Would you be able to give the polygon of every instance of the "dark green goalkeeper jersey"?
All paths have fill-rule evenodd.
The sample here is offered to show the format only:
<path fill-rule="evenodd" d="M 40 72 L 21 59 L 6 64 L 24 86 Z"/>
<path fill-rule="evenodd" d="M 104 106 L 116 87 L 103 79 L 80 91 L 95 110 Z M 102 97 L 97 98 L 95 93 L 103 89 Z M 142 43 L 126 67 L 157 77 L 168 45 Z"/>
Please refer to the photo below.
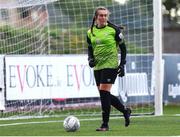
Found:
<path fill-rule="evenodd" d="M 91 46 L 92 46 L 94 59 L 95 59 L 96 67 L 95 65 L 94 70 L 100 70 L 106 68 L 117 68 L 119 59 L 118 58 L 118 50 L 117 45 L 122 41 L 123 37 L 122 32 L 121 34 L 120 28 L 112 24 L 108 23 L 105 27 L 101 28 L 97 28 L 95 25 L 93 28 L 93 34 L 92 34 L 90 29 L 88 30 L 87 35 L 87 41 L 90 47 Z"/>

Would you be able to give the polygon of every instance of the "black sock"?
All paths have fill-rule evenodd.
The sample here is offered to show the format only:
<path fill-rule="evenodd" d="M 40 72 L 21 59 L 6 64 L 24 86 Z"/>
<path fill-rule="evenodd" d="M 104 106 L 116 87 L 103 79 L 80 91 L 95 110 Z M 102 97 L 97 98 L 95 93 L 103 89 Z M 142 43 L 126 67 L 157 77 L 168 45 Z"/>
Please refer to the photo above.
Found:
<path fill-rule="evenodd" d="M 111 105 L 121 112 L 124 113 L 125 111 L 125 107 L 124 106 L 117 97 L 111 94 L 110 93 Z"/>
<path fill-rule="evenodd" d="M 103 122 L 102 127 L 108 127 L 108 125 L 110 113 L 111 101 L 110 103 L 111 99 L 110 96 L 110 92 L 108 92 L 110 91 L 100 90 L 100 96 L 101 102 L 102 114 L 102 118 Z"/>

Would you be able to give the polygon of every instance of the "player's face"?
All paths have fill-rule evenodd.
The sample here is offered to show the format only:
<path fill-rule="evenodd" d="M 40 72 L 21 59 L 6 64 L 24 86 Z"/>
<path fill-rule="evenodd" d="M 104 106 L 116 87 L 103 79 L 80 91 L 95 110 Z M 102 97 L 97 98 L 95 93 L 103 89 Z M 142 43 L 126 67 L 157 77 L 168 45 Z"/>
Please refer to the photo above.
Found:
<path fill-rule="evenodd" d="M 108 18 L 108 11 L 106 10 L 99 10 L 98 13 L 96 21 L 97 21 L 97 25 L 100 27 L 102 27 L 106 25 Z"/>

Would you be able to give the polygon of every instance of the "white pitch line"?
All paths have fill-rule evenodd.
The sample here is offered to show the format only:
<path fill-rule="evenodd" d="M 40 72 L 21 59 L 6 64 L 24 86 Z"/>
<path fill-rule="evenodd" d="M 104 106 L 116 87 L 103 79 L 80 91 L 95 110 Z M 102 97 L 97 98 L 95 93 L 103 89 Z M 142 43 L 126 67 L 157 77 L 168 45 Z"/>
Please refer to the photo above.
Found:
<path fill-rule="evenodd" d="M 21 125 L 36 124 L 41 124 L 52 123 L 63 122 L 63 120 L 54 120 L 52 121 L 44 121 L 30 122 L 22 122 L 14 123 L 4 124 L 0 124 L 0 127 L 11 126 Z M 90 121 L 101 120 L 101 118 L 93 118 L 89 119 L 80 119 L 80 121 Z M 109 119 L 117 119 L 122 118 L 124 117 L 112 117 Z"/>
<path fill-rule="evenodd" d="M 52 123 L 63 122 L 63 120 L 54 120 L 52 121 L 42 121 L 32 122 L 28 122 L 14 123 L 4 124 L 0 124 L 0 127 L 9 126 L 23 125 L 32 124 L 41 124 Z M 99 120 L 102 118 L 95 118 L 91 119 L 82 119 L 79 121 L 92 121 Z M 116 120 L 118 118 L 117 116 Z M 113 119 L 115 119 L 114 117 Z"/>
<path fill-rule="evenodd" d="M 4 124 L 0 124 L 0 127 L 11 126 L 21 125 L 36 124 L 41 124 L 52 123 L 63 122 L 63 120 L 54 120 L 52 121 L 44 121 L 30 122 L 22 122 L 14 123 Z M 101 120 L 101 118 L 93 118 L 89 119 L 80 119 L 80 121 L 90 121 Z M 154 115 L 151 115 L 147 116 L 130 116 L 135 118 L 148 117 L 156 117 Z M 109 119 L 117 119 L 122 118 L 124 117 L 112 117 Z M 176 114 L 174 115 L 170 115 L 173 116 L 180 116 L 180 114 Z"/>
<path fill-rule="evenodd" d="M 63 121 L 41 121 L 37 122 L 26 122 L 16 123 L 4 124 L 0 124 L 0 127 L 7 126 L 11 126 L 22 125 L 33 124 L 37 124 L 50 123 L 61 122 Z"/>

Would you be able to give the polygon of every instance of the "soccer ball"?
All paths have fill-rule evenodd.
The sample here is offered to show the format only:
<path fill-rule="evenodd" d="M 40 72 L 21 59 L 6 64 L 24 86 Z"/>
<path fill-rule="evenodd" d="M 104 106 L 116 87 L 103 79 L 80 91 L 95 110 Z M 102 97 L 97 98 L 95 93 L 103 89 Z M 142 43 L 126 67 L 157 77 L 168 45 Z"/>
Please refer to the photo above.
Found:
<path fill-rule="evenodd" d="M 69 116 L 65 118 L 63 123 L 64 129 L 68 132 L 73 132 L 77 131 L 80 127 L 80 122 L 78 118 L 74 116 L 70 115 L 72 116 Z"/>

